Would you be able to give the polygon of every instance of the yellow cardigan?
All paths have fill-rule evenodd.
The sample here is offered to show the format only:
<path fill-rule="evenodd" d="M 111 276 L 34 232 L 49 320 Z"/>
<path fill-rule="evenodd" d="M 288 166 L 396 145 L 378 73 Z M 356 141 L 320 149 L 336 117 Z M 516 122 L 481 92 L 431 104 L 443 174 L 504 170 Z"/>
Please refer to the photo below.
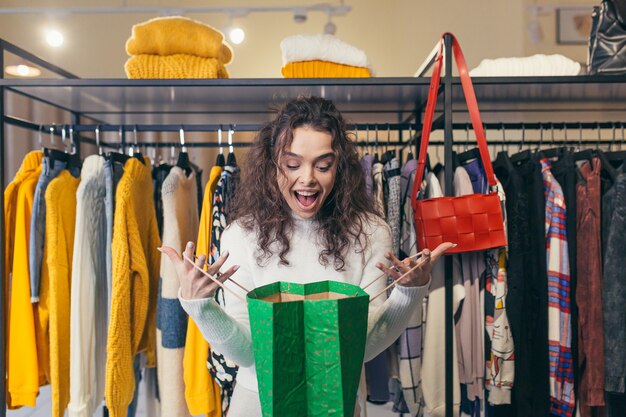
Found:
<path fill-rule="evenodd" d="M 8 317 L 7 324 L 8 341 L 7 346 L 7 407 L 11 409 L 27 406 L 34 407 L 40 384 L 47 382 L 40 369 L 38 360 L 36 338 L 36 307 L 30 303 L 30 286 L 28 260 L 28 251 L 30 231 L 30 220 L 35 189 L 41 172 L 42 153 L 37 150 L 26 155 L 14 179 L 7 187 L 4 192 L 5 237 L 4 270 L 6 296 L 10 298 L 10 302 L 5 302 L 5 310 L 2 317 Z M 10 273 L 12 273 L 11 294 L 8 290 Z M 6 309 L 10 309 L 8 315 Z"/>
<path fill-rule="evenodd" d="M 63 417 L 69 401 L 70 319 L 70 294 L 71 272 L 76 212 L 76 193 L 80 180 L 72 176 L 68 170 L 62 170 L 58 176 L 51 181 L 45 193 L 46 207 L 46 228 L 44 248 L 46 255 L 45 260 L 48 270 L 50 358 L 50 368 L 52 395 L 52 417 Z"/>
<path fill-rule="evenodd" d="M 155 367 L 156 337 L 156 307 L 158 295 L 158 282 L 160 266 L 160 255 L 157 249 L 161 245 L 157 226 L 153 197 L 153 187 L 149 160 L 145 157 L 145 165 L 136 158 L 131 158 L 124 164 L 124 172 L 117 187 L 112 246 L 112 286 L 110 319 L 108 333 L 105 393 L 106 402 L 111 417 L 125 417 L 135 389 L 135 383 L 133 369 L 133 359 L 138 352 L 145 352 L 148 366 Z"/>
<path fill-rule="evenodd" d="M 208 417 L 221 417 L 222 413 L 221 406 L 221 397 L 219 385 L 213 379 L 208 371 L 207 364 L 209 345 L 204 338 L 193 320 L 189 316 L 188 323 L 183 363 L 184 369 L 185 397 L 191 415 L 204 414 Z M 209 180 L 205 188 L 196 247 L 196 255 L 204 254 L 208 255 L 209 251 L 212 216 L 211 212 L 213 196 L 223 169 L 217 165 L 211 168 Z"/>

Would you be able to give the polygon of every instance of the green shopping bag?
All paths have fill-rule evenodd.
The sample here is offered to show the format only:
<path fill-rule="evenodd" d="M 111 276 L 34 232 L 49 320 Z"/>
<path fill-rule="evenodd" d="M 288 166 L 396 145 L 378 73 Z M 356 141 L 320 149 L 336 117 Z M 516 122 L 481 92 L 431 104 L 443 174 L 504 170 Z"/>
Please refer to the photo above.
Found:
<path fill-rule="evenodd" d="M 368 314 L 369 295 L 358 286 L 332 281 L 324 281 L 307 284 L 278 282 L 257 288 L 247 294 L 253 346 L 261 405 L 264 417 L 296 417 L 333 416 L 353 417 L 356 398 L 364 356 Z"/>

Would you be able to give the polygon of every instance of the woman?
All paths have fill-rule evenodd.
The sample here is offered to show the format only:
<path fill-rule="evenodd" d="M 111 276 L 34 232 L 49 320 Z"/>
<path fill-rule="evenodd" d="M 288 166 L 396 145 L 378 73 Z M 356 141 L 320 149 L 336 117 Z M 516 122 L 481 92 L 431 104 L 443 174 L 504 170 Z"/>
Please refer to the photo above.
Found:
<path fill-rule="evenodd" d="M 378 214 L 366 193 L 363 176 L 355 147 L 348 139 L 344 120 L 332 102 L 318 97 L 300 97 L 286 104 L 274 120 L 262 128 L 249 152 L 234 205 L 235 212 L 221 239 L 222 255 L 207 271 L 231 289 L 246 294 L 226 279 L 232 277 L 244 287 L 250 289 L 281 280 L 300 283 L 334 280 L 363 286 L 384 273 L 395 280 L 418 264 L 413 260 L 398 261 L 391 253 L 391 236 L 389 228 Z M 213 295 L 218 286 L 177 254 L 174 249 L 165 247 L 161 249 L 175 263 L 180 281 L 179 298 L 184 309 L 194 320 L 209 343 L 240 367 L 228 417 L 261 416 L 247 307 L 245 303 L 225 291 L 225 302 L 223 308 L 214 301 Z M 380 296 L 370 304 L 365 362 L 370 360 L 389 346 L 405 328 L 411 311 L 419 306 L 428 289 L 430 271 L 439 254 L 453 245 L 446 244 L 432 256 L 428 250 L 423 251 L 424 264 L 400 280 L 388 299 Z M 386 286 L 386 279 L 380 279 L 366 289 L 369 294 L 377 294 Z M 194 245 L 190 241 L 184 250 L 188 258 L 193 259 Z M 203 266 L 207 256 L 200 254 L 196 263 Z"/>

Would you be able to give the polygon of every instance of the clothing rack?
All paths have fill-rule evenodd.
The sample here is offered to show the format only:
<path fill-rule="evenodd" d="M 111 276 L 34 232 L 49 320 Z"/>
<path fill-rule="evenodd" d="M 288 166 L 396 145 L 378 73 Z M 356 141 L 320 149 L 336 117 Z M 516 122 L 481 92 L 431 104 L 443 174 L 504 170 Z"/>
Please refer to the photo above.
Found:
<path fill-rule="evenodd" d="M 15 126 L 36 132 L 53 125 L 53 134 L 58 135 L 63 125 L 72 127 L 75 143 L 97 144 L 90 134 L 99 126 L 100 132 L 118 132 L 121 124 L 122 132 L 120 143 L 99 143 L 114 149 L 135 144 L 126 139 L 131 132 L 175 132 L 180 130 L 214 132 L 221 126 L 226 130 L 231 125 L 219 124 L 227 119 L 238 132 L 255 130 L 268 120 L 273 112 L 269 107 L 301 94 L 318 95 L 332 100 L 347 119 L 353 122 L 360 133 L 377 126 L 384 131 L 389 127 L 398 132 L 398 140 L 388 144 L 402 148 L 416 144 L 414 152 L 417 156 L 422 120 L 430 79 L 423 77 L 352 79 L 236 79 L 214 80 L 157 80 L 81 79 L 5 41 L 0 40 L 0 67 L 5 67 L 5 53 L 19 56 L 51 73 L 58 79 L 0 79 L 0 183 L 5 184 L 5 126 Z M 580 76 L 574 77 L 487 77 L 473 79 L 479 107 L 488 130 L 568 129 L 572 131 L 570 144 L 583 143 L 598 146 L 598 139 L 579 138 L 576 129 L 609 129 L 621 132 L 621 120 L 626 122 L 626 76 Z M 444 39 L 445 55 L 445 70 L 440 91 L 444 98 L 434 129 L 443 129 L 445 139 L 430 142 L 434 145 L 443 146 L 447 194 L 452 192 L 453 132 L 458 133 L 457 146 L 466 142 L 461 131 L 466 130 L 465 116 L 456 116 L 455 112 L 465 112 L 460 80 L 452 76 L 451 41 L 448 36 Z M 451 257 L 445 259 L 446 359 L 446 417 L 453 416 L 452 354 L 453 350 Z M 61 120 L 31 120 L 19 114 L 8 114 L 6 103 L 11 95 L 23 96 L 33 106 L 45 105 L 63 111 L 67 117 Z M 6 314 L 0 321 L 0 374 L 6 374 Z M 490 145 L 504 146 L 525 144 L 542 145 L 541 141 L 507 137 L 489 141 Z M 6 310 L 4 256 L 0 256 L 0 312 Z M 4 377 L 0 381 L 0 417 L 6 416 L 6 386 Z M 156 147 L 181 146 L 178 142 L 138 142 L 139 146 Z M 184 143 L 186 147 L 218 147 L 214 141 L 195 142 Z M 0 252 L 4 254 L 4 212 L 0 216 Z M 543 139 L 543 145 L 560 144 L 558 139 L 552 142 L 549 135 Z M 373 141 L 360 141 L 361 146 L 374 145 Z M 379 138 L 379 146 L 385 147 L 387 141 Z M 4 195 L 0 192 L 0 206 L 4 206 Z M 232 146 L 247 146 L 236 141 Z M 418 133 L 406 136 L 406 130 Z M 453 124 L 453 114 L 460 119 Z M 561 122 L 548 123 L 545 118 Z"/>

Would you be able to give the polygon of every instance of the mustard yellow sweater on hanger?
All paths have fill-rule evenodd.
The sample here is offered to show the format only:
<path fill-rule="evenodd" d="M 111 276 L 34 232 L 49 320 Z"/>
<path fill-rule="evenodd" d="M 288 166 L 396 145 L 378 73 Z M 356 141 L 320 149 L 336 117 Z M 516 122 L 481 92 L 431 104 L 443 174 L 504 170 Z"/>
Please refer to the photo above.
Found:
<path fill-rule="evenodd" d="M 203 414 L 207 417 L 222 417 L 220 388 L 208 371 L 207 364 L 208 353 L 210 347 L 193 321 L 189 316 L 184 355 L 184 366 L 185 398 L 191 415 Z M 196 246 L 196 255 L 204 254 L 208 255 L 209 251 L 212 220 L 212 204 L 213 196 L 223 169 L 217 165 L 212 167 L 208 183 L 205 188 Z"/>
<path fill-rule="evenodd" d="M 153 200 L 153 189 L 150 162 L 145 157 L 145 166 L 139 159 L 131 158 L 124 164 L 124 172 L 117 187 L 112 246 L 112 282 L 111 309 L 108 333 L 105 391 L 105 400 L 111 417 L 125 417 L 135 389 L 135 382 L 133 370 L 133 359 L 138 352 L 146 352 L 147 367 L 155 367 L 156 337 L 156 309 L 158 294 L 158 282 L 160 266 L 160 255 L 157 248 L 161 246 Z"/>
<path fill-rule="evenodd" d="M 63 417 L 69 401 L 70 317 L 70 294 L 71 272 L 76 212 L 76 193 L 80 180 L 72 176 L 68 170 L 63 170 L 56 178 L 51 181 L 45 193 L 46 207 L 46 229 L 44 245 L 46 256 L 45 260 L 48 270 L 50 361 L 50 370 L 52 394 L 52 417 Z"/>
<path fill-rule="evenodd" d="M 7 377 L 6 381 L 7 395 L 7 407 L 11 409 L 27 406 L 34 407 L 39 389 L 39 385 L 47 382 L 38 360 L 36 337 L 36 308 L 30 301 L 30 285 L 28 263 L 28 239 L 30 235 L 30 222 L 34 193 L 41 171 L 42 151 L 33 151 L 26 155 L 19 170 L 4 192 L 5 238 L 5 260 L 4 269 L 6 298 L 4 306 L 3 317 L 7 317 Z M 12 281 L 9 293 L 9 279 L 12 275 Z"/>

